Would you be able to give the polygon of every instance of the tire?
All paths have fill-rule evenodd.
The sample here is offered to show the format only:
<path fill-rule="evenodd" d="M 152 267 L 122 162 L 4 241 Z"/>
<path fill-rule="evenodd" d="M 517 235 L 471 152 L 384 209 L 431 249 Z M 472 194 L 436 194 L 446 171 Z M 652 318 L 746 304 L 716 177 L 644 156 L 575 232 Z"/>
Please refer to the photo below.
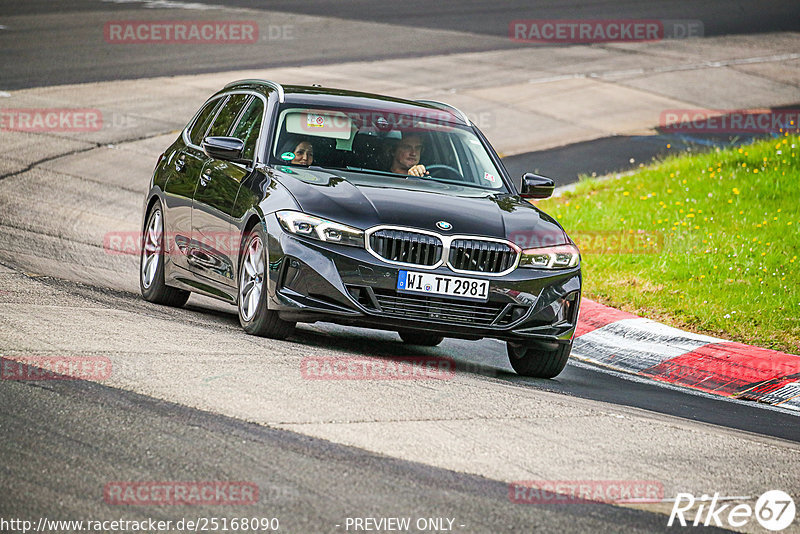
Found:
<path fill-rule="evenodd" d="M 433 333 L 421 331 L 399 331 L 398 333 L 403 342 L 410 345 L 427 346 L 437 346 L 443 341 L 444 337 Z"/>
<path fill-rule="evenodd" d="M 140 255 L 140 265 L 139 272 L 140 290 L 144 299 L 150 302 L 175 307 L 182 307 L 190 297 L 191 292 L 165 285 L 164 266 L 164 229 L 163 212 L 160 202 L 156 202 L 151 208 L 148 213 L 142 236 L 142 249 Z"/>
<path fill-rule="evenodd" d="M 268 295 L 265 270 L 266 260 L 264 245 L 266 241 L 263 230 L 259 224 L 244 236 L 240 257 L 237 306 L 240 323 L 242 327 L 248 334 L 275 339 L 285 339 L 293 333 L 296 323 L 285 321 L 279 318 L 277 312 L 268 309 Z"/>
<path fill-rule="evenodd" d="M 549 350 L 538 346 L 525 346 L 507 342 L 507 352 L 511 366 L 519 375 L 540 378 L 553 378 L 560 374 L 567 364 L 573 343 L 559 344 L 557 348 Z"/>

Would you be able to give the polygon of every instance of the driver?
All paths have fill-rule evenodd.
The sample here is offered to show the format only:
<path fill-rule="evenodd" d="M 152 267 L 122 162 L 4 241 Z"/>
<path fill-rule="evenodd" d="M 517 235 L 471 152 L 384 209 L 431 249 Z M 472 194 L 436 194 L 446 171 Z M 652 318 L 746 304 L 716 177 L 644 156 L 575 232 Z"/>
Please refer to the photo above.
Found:
<path fill-rule="evenodd" d="M 424 165 L 419 164 L 421 153 L 423 149 L 423 145 L 422 136 L 415 134 L 410 134 L 402 138 L 390 152 L 392 159 L 390 169 L 392 173 L 421 177 L 429 174 Z"/>

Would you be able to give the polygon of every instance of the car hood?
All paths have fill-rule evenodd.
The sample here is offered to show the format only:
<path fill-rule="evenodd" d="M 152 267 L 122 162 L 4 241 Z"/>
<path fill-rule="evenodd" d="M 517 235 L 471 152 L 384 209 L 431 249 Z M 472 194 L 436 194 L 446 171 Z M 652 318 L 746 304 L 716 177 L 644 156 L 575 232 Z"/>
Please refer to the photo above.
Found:
<path fill-rule="evenodd" d="M 276 172 L 276 177 L 288 189 L 304 212 L 361 229 L 367 229 L 379 225 L 394 225 L 428 230 L 447 235 L 473 235 L 509 239 L 524 248 L 568 243 L 569 239 L 555 220 L 516 195 L 416 179 L 346 173 L 334 174 L 330 172 L 292 167 Z M 446 232 L 436 226 L 440 220 L 452 224 L 452 229 Z"/>

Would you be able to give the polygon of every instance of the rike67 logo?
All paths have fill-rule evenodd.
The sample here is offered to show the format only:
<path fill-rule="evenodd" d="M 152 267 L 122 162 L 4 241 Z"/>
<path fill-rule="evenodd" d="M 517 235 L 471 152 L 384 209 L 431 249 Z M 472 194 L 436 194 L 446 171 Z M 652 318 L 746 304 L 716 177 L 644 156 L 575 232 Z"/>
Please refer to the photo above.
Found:
<path fill-rule="evenodd" d="M 754 517 L 763 528 L 775 532 L 782 531 L 791 525 L 795 519 L 796 511 L 794 500 L 786 492 L 779 490 L 770 490 L 760 496 L 753 507 L 749 504 L 744 503 L 736 504 L 723 502 L 733 499 L 722 497 L 717 492 L 712 496 L 704 495 L 698 498 L 688 493 L 678 493 L 673 506 L 667 525 L 671 528 L 676 521 L 681 526 L 709 526 L 741 528 L 750 522 Z M 693 515 L 693 520 L 686 518 Z"/>

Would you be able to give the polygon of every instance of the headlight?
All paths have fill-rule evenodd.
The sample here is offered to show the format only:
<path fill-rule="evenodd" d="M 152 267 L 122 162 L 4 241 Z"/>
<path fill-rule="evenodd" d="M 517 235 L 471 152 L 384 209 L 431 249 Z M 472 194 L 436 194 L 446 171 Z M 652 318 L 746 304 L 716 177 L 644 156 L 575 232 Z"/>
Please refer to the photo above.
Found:
<path fill-rule="evenodd" d="M 286 210 L 275 213 L 282 226 L 287 232 L 326 242 L 353 246 L 364 247 L 364 232 L 358 229 L 316 217 L 300 212 Z"/>
<path fill-rule="evenodd" d="M 577 247 L 570 244 L 556 246 L 536 248 L 523 250 L 519 265 L 521 267 L 549 269 L 560 269 L 574 267 L 580 264 L 580 253 Z"/>

